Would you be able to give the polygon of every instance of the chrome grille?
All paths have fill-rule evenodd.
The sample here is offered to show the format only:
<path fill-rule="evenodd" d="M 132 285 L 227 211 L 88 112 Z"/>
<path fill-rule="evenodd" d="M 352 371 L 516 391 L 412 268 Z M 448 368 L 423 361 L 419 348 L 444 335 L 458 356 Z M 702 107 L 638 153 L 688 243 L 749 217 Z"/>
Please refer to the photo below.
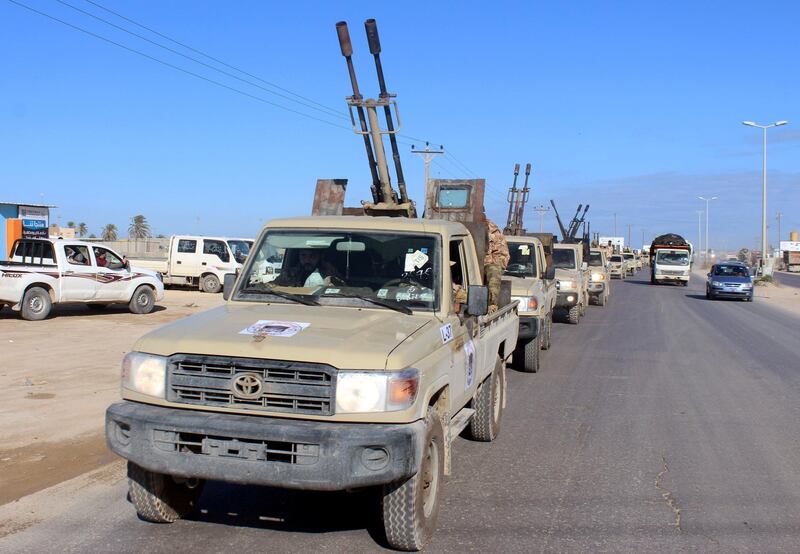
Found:
<path fill-rule="evenodd" d="M 333 414 L 335 369 L 326 365 L 243 358 L 188 355 L 174 355 L 169 360 L 167 399 L 174 402 L 210 406 L 215 406 L 276 412 L 327 415 Z M 234 394 L 233 385 L 235 379 L 244 374 L 250 374 L 258 377 L 262 386 L 262 392 L 254 398 L 243 398 Z"/>

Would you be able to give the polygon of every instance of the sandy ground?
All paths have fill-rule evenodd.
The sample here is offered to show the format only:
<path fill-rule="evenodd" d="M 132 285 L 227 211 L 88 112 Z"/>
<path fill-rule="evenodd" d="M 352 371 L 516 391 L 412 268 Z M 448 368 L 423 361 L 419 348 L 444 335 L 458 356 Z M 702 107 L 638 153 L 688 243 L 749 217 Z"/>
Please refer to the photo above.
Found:
<path fill-rule="evenodd" d="M 33 322 L 25 321 L 6 307 L 0 314 L 0 474 L 0 505 L 73 477 L 115 459 L 106 449 L 103 435 L 104 413 L 107 406 L 119 398 L 119 375 L 121 359 L 139 337 L 163 324 L 221 304 L 223 297 L 189 290 L 167 290 L 166 296 L 153 313 L 145 315 L 131 314 L 124 305 L 93 311 L 82 305 L 57 306 L 48 320 Z"/>
<path fill-rule="evenodd" d="M 755 288 L 755 301 L 765 303 L 798 316 L 800 316 L 800 288 L 775 284 L 762 285 Z M 697 280 L 704 283 L 706 279 L 707 270 L 695 268 L 691 277 L 693 281 Z"/>

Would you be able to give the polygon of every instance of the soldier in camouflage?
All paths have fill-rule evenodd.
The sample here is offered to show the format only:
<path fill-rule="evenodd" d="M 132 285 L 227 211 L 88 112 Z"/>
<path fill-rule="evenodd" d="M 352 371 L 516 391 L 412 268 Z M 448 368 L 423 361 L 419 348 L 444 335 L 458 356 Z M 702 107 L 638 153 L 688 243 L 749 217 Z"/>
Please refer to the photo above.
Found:
<path fill-rule="evenodd" d="M 510 260 L 510 256 L 506 239 L 501 230 L 490 220 L 484 215 L 484 219 L 487 225 L 488 234 L 487 251 L 484 260 L 484 272 L 486 279 L 486 283 L 489 289 L 489 313 L 496 311 L 498 307 L 498 300 L 500 292 L 502 275 Z"/>

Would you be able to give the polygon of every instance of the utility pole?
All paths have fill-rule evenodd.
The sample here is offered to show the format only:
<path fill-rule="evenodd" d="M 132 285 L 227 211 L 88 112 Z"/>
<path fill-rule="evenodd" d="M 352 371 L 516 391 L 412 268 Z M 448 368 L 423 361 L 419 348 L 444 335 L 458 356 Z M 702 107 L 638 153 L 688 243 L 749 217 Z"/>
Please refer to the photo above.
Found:
<path fill-rule="evenodd" d="M 645 231 L 643 228 L 641 231 L 642 238 L 641 240 L 642 248 L 644 248 L 645 236 Z"/>
<path fill-rule="evenodd" d="M 704 212 L 701 210 L 697 210 L 698 218 L 698 237 L 697 248 L 702 250 L 702 216 Z M 699 259 L 699 250 L 697 250 L 698 257 Z"/>
<path fill-rule="evenodd" d="M 614 213 L 614 237 L 618 236 L 617 235 L 617 215 L 618 214 Z"/>
<path fill-rule="evenodd" d="M 705 212 L 706 216 L 705 243 L 705 248 L 704 265 L 708 266 L 710 256 L 709 247 L 709 202 L 715 200 L 719 197 L 697 197 L 706 202 L 706 208 Z"/>
<path fill-rule="evenodd" d="M 781 228 L 781 224 L 783 215 L 781 212 L 777 212 L 776 216 L 778 227 L 778 248 L 780 248 L 780 242 L 782 239 Z"/>
<path fill-rule="evenodd" d="M 628 246 L 632 251 L 632 247 L 631 230 L 632 226 L 631 224 L 627 224 L 628 232 Z"/>
<path fill-rule="evenodd" d="M 440 145 L 440 150 L 431 150 L 428 142 L 426 142 L 425 150 L 415 150 L 415 147 L 412 143 L 411 153 L 417 154 L 423 156 L 425 165 L 425 186 L 427 192 L 429 185 L 429 178 L 430 172 L 429 170 L 431 162 L 434 156 L 444 154 L 444 149 L 443 145 Z"/>
<path fill-rule="evenodd" d="M 534 210 L 538 213 L 540 220 L 540 233 L 544 232 L 543 231 L 543 223 L 544 215 L 551 210 L 549 209 L 551 208 L 540 205 L 534 208 Z"/>

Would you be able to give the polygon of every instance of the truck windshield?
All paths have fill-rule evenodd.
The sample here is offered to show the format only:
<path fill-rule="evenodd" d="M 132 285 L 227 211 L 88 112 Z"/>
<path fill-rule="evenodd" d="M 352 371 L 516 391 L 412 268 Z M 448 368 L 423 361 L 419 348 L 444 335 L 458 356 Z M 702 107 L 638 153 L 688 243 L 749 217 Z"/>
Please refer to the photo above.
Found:
<path fill-rule="evenodd" d="M 617 255 L 613 255 L 612 257 L 611 255 L 610 261 L 615 262 L 622 262 L 623 260 L 622 256 Z"/>
<path fill-rule="evenodd" d="M 293 301 L 284 297 L 289 293 L 296 297 L 307 297 L 323 305 L 340 305 L 364 307 L 382 306 L 430 310 L 438 308 L 439 242 L 436 236 L 410 233 L 404 234 L 370 231 L 269 230 L 255 247 L 256 254 L 247 265 L 234 299 L 239 300 L 278 302 Z"/>
<path fill-rule="evenodd" d="M 602 255 L 600 252 L 589 252 L 588 265 L 591 267 L 603 267 Z"/>
<path fill-rule="evenodd" d="M 689 266 L 689 257 L 687 252 L 683 251 L 659 251 L 656 257 L 656 264 L 679 266 Z"/>
<path fill-rule="evenodd" d="M 567 269 L 576 269 L 575 258 L 575 252 L 571 249 L 566 249 L 554 248 L 552 256 L 554 268 Z"/>
<path fill-rule="evenodd" d="M 242 240 L 228 240 L 227 242 L 233 254 L 234 258 L 237 263 L 244 263 L 250 250 L 251 244 L 246 241 Z"/>
<path fill-rule="evenodd" d="M 507 275 L 519 277 L 531 277 L 536 275 L 536 264 L 534 246 L 530 244 L 520 244 L 508 243 L 510 258 L 509 263 L 504 272 Z"/>

